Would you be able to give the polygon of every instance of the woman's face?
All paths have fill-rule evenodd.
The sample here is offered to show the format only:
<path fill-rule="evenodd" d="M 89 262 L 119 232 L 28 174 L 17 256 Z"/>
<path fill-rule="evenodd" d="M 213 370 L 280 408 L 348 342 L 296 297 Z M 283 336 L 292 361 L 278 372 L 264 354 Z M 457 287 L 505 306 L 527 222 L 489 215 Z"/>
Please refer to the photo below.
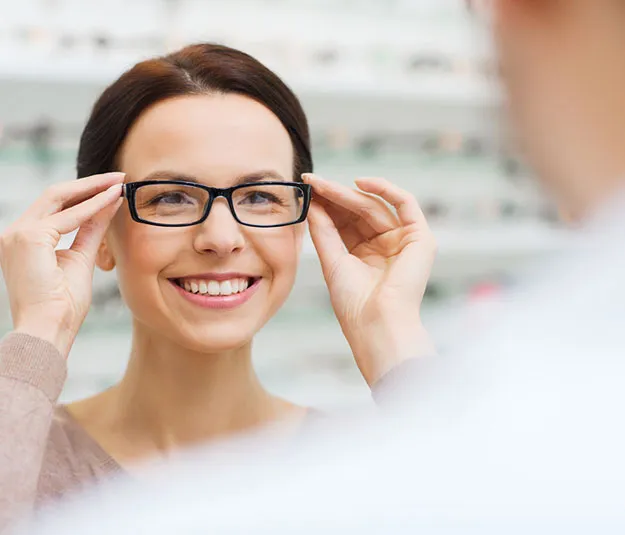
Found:
<path fill-rule="evenodd" d="M 99 254 L 99 266 L 104 269 L 116 267 L 122 295 L 137 321 L 142 327 L 192 350 L 210 352 L 229 350 L 244 346 L 285 301 L 293 285 L 302 243 L 303 225 L 261 229 L 242 226 L 235 221 L 224 198 L 216 198 L 205 222 L 194 227 L 166 228 L 138 223 L 132 220 L 127 205 L 123 206 L 115 217 Z M 201 184 L 221 188 L 256 179 L 261 175 L 267 180 L 292 181 L 294 154 L 290 137 L 276 116 L 261 104 L 243 96 L 228 94 L 179 97 L 162 102 L 147 110 L 133 126 L 122 147 L 119 160 L 128 182 L 159 178 L 188 180 L 190 176 Z M 221 295 L 202 296 L 201 292 Z"/>

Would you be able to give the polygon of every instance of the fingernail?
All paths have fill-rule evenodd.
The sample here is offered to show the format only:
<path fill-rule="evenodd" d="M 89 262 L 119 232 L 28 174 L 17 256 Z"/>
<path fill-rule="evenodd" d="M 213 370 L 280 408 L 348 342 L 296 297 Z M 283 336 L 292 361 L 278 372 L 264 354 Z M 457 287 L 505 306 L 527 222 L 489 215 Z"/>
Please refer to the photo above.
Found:
<path fill-rule="evenodd" d="M 307 181 L 308 180 L 312 180 L 323 181 L 324 179 L 318 175 L 317 175 L 313 173 L 304 173 L 303 175 L 302 173 L 302 178 Z"/>
<path fill-rule="evenodd" d="M 107 192 L 112 192 L 121 193 L 122 186 L 124 186 L 120 183 L 118 183 L 111 186 L 107 189 Z"/>

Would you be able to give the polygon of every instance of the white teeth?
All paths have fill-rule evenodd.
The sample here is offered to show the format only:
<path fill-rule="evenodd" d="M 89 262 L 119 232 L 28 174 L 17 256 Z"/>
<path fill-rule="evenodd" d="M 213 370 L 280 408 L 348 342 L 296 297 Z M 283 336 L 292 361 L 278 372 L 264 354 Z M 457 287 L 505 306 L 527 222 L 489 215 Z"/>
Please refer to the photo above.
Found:
<path fill-rule="evenodd" d="M 245 278 L 222 281 L 208 280 L 190 280 L 180 281 L 180 285 L 188 292 L 198 294 L 216 296 L 220 295 L 225 296 L 236 294 L 245 291 L 249 286 L 249 280 Z"/>
<path fill-rule="evenodd" d="M 227 281 L 222 281 L 220 284 L 220 291 L 221 295 L 230 295 L 233 293 L 232 288 L 230 281 L 226 280 Z"/>
<path fill-rule="evenodd" d="M 208 293 L 213 296 L 216 296 L 220 294 L 220 286 L 219 282 L 215 281 L 210 281 L 208 284 Z"/>

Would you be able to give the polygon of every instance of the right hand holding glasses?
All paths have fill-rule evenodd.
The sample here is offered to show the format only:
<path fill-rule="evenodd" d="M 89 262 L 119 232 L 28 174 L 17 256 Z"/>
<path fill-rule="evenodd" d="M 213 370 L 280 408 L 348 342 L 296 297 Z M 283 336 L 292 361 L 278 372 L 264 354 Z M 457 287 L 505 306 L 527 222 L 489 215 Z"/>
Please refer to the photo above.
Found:
<path fill-rule="evenodd" d="M 96 254 L 110 222 L 122 203 L 121 192 L 124 173 L 108 173 L 61 183 L 50 187 L 30 207 L 24 214 L 0 235 L 0 263 L 6 284 L 15 331 L 33 335 L 51 342 L 64 356 L 68 355 L 76 335 L 90 308 Z M 64 250 L 56 250 L 62 235 L 70 233 L 79 229 L 71 248 Z"/>
<path fill-rule="evenodd" d="M 436 242 L 416 199 L 412 194 L 381 178 L 362 178 L 356 181 L 357 190 L 309 173 L 303 177 L 313 188 L 314 196 L 308 219 L 311 237 L 318 253 L 334 310 L 359 367 L 367 383 L 372 386 L 388 372 L 404 361 L 415 357 L 432 356 L 437 352 L 420 319 L 421 305 L 437 250 Z"/>

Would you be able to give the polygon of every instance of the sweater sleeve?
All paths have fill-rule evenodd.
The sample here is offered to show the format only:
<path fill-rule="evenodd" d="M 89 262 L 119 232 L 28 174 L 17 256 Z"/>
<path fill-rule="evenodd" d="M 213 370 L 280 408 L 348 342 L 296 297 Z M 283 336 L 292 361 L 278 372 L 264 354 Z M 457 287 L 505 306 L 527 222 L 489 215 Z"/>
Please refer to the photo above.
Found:
<path fill-rule="evenodd" d="M 65 358 L 49 342 L 21 333 L 12 332 L 6 335 L 0 342 L 0 533 L 15 521 L 31 512 L 35 503 L 38 481 L 54 409 L 65 382 L 67 371 Z"/>
<path fill-rule="evenodd" d="M 379 409 L 391 411 L 404 408 L 414 400 L 418 385 L 425 369 L 429 367 L 430 358 L 411 358 L 399 364 L 384 375 L 373 385 L 371 391 L 373 399 Z"/>

